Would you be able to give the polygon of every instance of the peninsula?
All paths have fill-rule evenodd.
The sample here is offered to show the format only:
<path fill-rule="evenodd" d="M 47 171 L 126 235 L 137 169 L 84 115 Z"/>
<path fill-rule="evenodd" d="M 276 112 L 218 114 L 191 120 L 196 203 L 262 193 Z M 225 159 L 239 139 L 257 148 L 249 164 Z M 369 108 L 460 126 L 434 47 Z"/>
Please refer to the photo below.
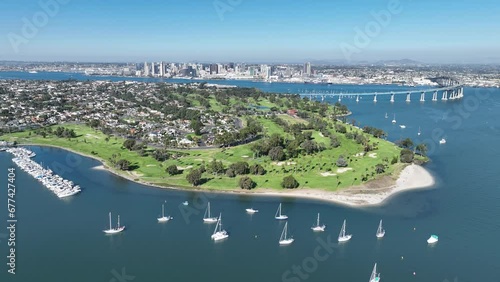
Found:
<path fill-rule="evenodd" d="M 3 132 L 0 140 L 26 144 L 56 146 L 103 161 L 103 166 L 113 172 L 134 181 L 161 187 L 215 191 L 237 192 L 307 197 L 330 200 L 353 205 L 378 204 L 393 193 L 408 189 L 433 185 L 432 176 L 422 167 L 409 164 L 426 162 L 426 144 L 414 144 L 410 138 L 399 140 L 397 145 L 385 140 L 386 135 L 383 130 L 367 126 L 360 126 L 355 120 L 348 120 L 349 110 L 339 102 L 333 105 L 303 98 L 297 95 L 278 95 L 245 88 L 217 88 L 201 83 L 183 84 L 116 82 L 36 82 L 5 81 L 0 84 L 0 97 L 12 104 L 1 112 L 5 124 L 12 124 L 21 120 L 36 121 L 36 126 Z M 25 91 L 14 91 L 15 87 L 23 87 Z"/>

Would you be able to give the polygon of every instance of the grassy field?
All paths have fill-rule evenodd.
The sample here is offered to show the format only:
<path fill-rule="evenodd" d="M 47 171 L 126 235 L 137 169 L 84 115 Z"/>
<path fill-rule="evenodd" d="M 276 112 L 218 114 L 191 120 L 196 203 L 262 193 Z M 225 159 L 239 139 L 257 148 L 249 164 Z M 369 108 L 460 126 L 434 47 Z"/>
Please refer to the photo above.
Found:
<path fill-rule="evenodd" d="M 250 176 L 257 184 L 257 188 L 282 189 L 280 185 L 283 178 L 288 175 L 293 175 L 300 184 L 300 188 L 311 188 L 328 190 L 332 191 L 351 186 L 361 184 L 362 175 L 369 174 L 369 180 L 373 180 L 382 175 L 392 175 L 403 167 L 403 164 L 389 165 L 388 161 L 395 156 L 399 156 L 400 149 L 392 143 L 371 137 L 371 141 L 378 142 L 378 149 L 367 154 L 363 154 L 363 147 L 352 140 L 347 140 L 343 134 L 337 134 L 342 145 L 337 148 L 331 148 L 314 155 L 304 156 L 277 163 L 271 161 L 268 157 L 254 158 L 249 144 L 225 149 L 185 150 L 169 151 L 182 153 L 183 157 L 160 162 L 149 156 L 143 157 L 136 152 L 127 150 L 122 147 L 124 139 L 115 137 L 108 138 L 100 132 L 83 125 L 62 125 L 67 128 L 72 129 L 77 133 L 77 138 L 68 139 L 60 138 L 50 135 L 44 138 L 31 132 L 16 133 L 0 136 L 0 140 L 15 141 L 21 144 L 34 144 L 58 146 L 101 159 L 110 168 L 110 159 L 114 154 L 120 159 L 126 159 L 130 161 L 135 169 L 129 172 L 115 171 L 120 174 L 150 183 L 165 186 L 192 187 L 186 180 L 186 175 L 191 168 L 197 168 L 215 159 L 222 161 L 226 167 L 232 163 L 244 160 L 250 164 L 260 163 L 268 172 L 262 176 Z M 211 175 L 204 173 L 203 177 L 208 180 L 200 188 L 224 190 L 237 190 L 239 177 L 233 178 Z M 289 135 L 279 126 L 266 118 L 259 118 L 266 130 L 266 134 L 278 133 L 285 136 Z M 173 164 L 184 171 L 183 174 L 172 177 L 165 172 L 166 167 Z M 350 160 L 348 167 L 343 169 L 336 167 L 335 162 L 341 154 Z M 324 143 L 329 148 L 329 138 L 323 137 L 319 132 L 313 131 L 312 137 L 319 143 Z M 388 165 L 385 173 L 380 175 L 374 174 L 375 166 L 381 162 Z M 348 126 L 352 130 L 360 130 L 355 128 Z"/>

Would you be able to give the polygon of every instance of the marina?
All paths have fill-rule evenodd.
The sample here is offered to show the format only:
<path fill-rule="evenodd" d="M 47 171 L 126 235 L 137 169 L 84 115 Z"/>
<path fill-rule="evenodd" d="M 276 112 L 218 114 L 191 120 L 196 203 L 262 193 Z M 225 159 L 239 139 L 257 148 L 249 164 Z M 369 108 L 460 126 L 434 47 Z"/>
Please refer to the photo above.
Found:
<path fill-rule="evenodd" d="M 81 192 L 80 186 L 75 184 L 71 181 L 54 174 L 52 170 L 43 168 L 41 165 L 30 159 L 36 155 L 36 154 L 25 148 L 21 147 L 7 148 L 6 152 L 10 153 L 15 156 L 12 160 L 17 166 L 35 178 L 51 191 L 55 193 L 60 198 L 66 198 L 77 194 Z"/>

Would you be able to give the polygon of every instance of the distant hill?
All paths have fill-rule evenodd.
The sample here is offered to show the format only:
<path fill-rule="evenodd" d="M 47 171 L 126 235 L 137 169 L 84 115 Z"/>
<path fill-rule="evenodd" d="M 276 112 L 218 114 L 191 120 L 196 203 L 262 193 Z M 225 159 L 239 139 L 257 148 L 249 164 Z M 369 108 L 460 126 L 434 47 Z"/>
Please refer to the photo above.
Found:
<path fill-rule="evenodd" d="M 400 60 L 382 60 L 375 63 L 377 65 L 384 65 L 403 66 L 409 66 L 422 65 L 423 63 L 414 60 L 408 59 L 402 59 Z"/>

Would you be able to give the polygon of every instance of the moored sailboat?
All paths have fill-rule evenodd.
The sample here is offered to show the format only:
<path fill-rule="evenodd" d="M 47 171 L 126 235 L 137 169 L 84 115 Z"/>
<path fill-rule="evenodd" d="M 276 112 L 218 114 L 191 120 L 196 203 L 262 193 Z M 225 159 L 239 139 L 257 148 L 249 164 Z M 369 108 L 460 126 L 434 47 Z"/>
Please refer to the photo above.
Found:
<path fill-rule="evenodd" d="M 165 216 L 164 211 L 164 204 L 162 204 L 162 216 L 158 218 L 157 217 L 158 222 L 165 222 L 170 220 L 174 218 L 170 216 Z"/>
<path fill-rule="evenodd" d="M 284 228 L 280 237 L 279 244 L 282 245 L 287 245 L 291 244 L 294 240 L 292 237 L 288 238 L 288 222 L 286 222 Z"/>
<path fill-rule="evenodd" d="M 103 230 L 104 233 L 109 234 L 114 234 L 119 233 L 125 230 L 125 226 L 120 226 L 120 217 L 118 214 L 118 218 L 117 227 L 115 228 L 112 227 L 111 215 L 111 211 L 109 214 L 109 229 Z"/>
<path fill-rule="evenodd" d="M 346 242 L 350 240 L 352 236 L 351 234 L 346 234 L 346 220 L 344 220 L 341 230 L 338 237 L 338 242 Z"/>
<path fill-rule="evenodd" d="M 280 212 L 282 212 L 282 205 L 280 202 L 280 204 L 277 211 L 275 215 L 275 219 L 280 220 L 284 220 L 288 219 L 288 216 L 286 215 L 284 215 Z"/>
<path fill-rule="evenodd" d="M 251 214 L 256 213 L 259 211 L 257 210 L 252 208 L 248 208 L 247 207 L 246 212 Z"/>
<path fill-rule="evenodd" d="M 211 217 L 211 215 L 210 202 L 208 202 L 207 208 L 204 215 L 203 221 L 207 223 L 214 223 L 218 221 L 218 218 L 216 217 Z"/>
<path fill-rule="evenodd" d="M 371 274 L 369 282 L 379 282 L 380 280 L 380 273 L 377 273 L 377 265 L 376 262 L 372 271 L 372 274 Z"/>
<path fill-rule="evenodd" d="M 312 230 L 316 232 L 320 232 L 325 231 L 326 225 L 320 225 L 320 214 L 318 213 L 317 217 L 317 221 L 315 226 L 311 227 Z"/>
<path fill-rule="evenodd" d="M 384 230 L 382 225 L 382 221 L 381 219 L 376 233 L 376 237 L 379 238 L 383 238 L 385 235 L 385 230 Z"/>
<path fill-rule="evenodd" d="M 229 235 L 226 230 L 223 230 L 222 228 L 222 224 L 221 213 L 217 219 L 217 223 L 213 233 L 211 236 L 211 239 L 215 241 L 217 241 L 228 238 L 229 236 Z"/>

